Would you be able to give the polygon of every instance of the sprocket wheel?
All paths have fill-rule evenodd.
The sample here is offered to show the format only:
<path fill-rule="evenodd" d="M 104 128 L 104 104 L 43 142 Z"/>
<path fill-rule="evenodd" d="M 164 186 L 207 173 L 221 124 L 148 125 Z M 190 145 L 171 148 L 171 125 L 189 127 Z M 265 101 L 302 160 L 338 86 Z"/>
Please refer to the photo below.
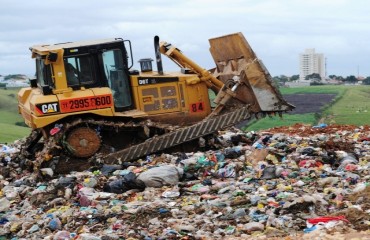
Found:
<path fill-rule="evenodd" d="M 65 140 L 66 145 L 67 143 L 67 148 L 68 150 L 73 156 L 85 158 L 90 157 L 96 153 L 99 149 L 101 146 L 101 140 L 97 132 L 93 129 L 86 127 L 77 127 L 69 132 Z"/>

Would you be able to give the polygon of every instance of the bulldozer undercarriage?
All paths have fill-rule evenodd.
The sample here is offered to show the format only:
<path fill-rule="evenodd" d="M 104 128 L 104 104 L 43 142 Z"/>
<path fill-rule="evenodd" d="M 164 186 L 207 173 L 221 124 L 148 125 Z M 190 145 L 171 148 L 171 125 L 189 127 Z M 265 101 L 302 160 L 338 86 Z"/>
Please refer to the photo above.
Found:
<path fill-rule="evenodd" d="M 67 172 L 71 170 L 84 170 L 93 166 L 104 164 L 121 164 L 128 161 L 133 161 L 151 154 L 166 151 L 172 152 L 182 150 L 194 151 L 199 149 L 198 139 L 203 138 L 211 138 L 212 134 L 219 130 L 232 126 L 240 122 L 251 118 L 251 114 L 248 106 L 234 109 L 230 105 L 227 112 L 217 115 L 213 115 L 196 124 L 186 127 L 176 126 L 153 122 L 147 119 L 139 122 L 128 122 L 126 123 L 102 120 L 86 119 L 78 119 L 71 122 L 61 123 L 55 124 L 56 127 L 48 130 L 54 134 L 40 142 L 43 147 L 37 146 L 39 150 L 31 149 L 38 145 L 34 142 L 39 141 L 41 133 L 34 131 L 30 136 L 24 147 L 27 153 L 36 152 L 34 155 L 27 154 L 32 161 L 32 166 L 34 170 L 46 167 L 52 167 L 57 173 Z"/>
<path fill-rule="evenodd" d="M 41 155 L 46 156 L 44 163 L 49 162 L 48 155 L 52 158 L 56 155 L 63 156 L 57 160 L 67 162 L 82 162 L 83 164 L 90 163 L 92 166 L 102 156 L 144 141 L 152 136 L 164 134 L 175 127 L 164 124 L 155 123 L 149 120 L 121 122 L 104 120 L 86 119 L 81 118 L 74 121 L 56 124 L 49 132 L 58 132 L 45 139 L 43 143 L 44 147 Z M 38 165 L 40 166 L 41 161 Z"/>

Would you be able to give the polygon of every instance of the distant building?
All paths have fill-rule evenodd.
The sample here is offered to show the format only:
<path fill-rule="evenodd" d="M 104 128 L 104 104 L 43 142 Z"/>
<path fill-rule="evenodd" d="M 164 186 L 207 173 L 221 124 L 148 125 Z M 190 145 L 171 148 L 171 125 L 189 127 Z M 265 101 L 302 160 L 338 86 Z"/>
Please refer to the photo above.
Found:
<path fill-rule="evenodd" d="M 6 82 L 6 87 L 10 88 L 13 87 L 28 87 L 29 85 L 29 81 L 27 80 L 9 80 L 7 81 Z"/>
<path fill-rule="evenodd" d="M 326 78 L 325 59 L 323 54 L 321 53 L 315 53 L 315 48 L 310 48 L 312 49 L 305 49 L 305 52 L 300 54 L 299 56 L 300 66 L 300 81 L 304 81 L 306 76 L 314 73 L 318 73 L 321 77 L 321 79 L 325 79 Z"/>
<path fill-rule="evenodd" d="M 29 85 L 29 81 L 30 77 L 27 76 L 22 74 L 15 74 L 13 75 L 0 75 L 0 81 L 2 84 L 3 86 L 5 83 L 5 87 L 9 88 L 16 87 L 28 87 Z M 5 79 L 6 77 L 6 81 Z"/>

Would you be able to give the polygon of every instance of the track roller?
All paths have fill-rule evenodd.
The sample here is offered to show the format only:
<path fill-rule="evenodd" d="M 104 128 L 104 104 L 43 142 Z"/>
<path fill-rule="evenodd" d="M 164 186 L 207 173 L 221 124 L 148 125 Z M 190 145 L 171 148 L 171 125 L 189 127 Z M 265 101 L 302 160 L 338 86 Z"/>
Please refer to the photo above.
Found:
<path fill-rule="evenodd" d="M 75 128 L 69 132 L 68 132 L 64 142 L 65 145 L 70 154 L 76 157 L 85 158 L 91 157 L 93 155 L 98 151 L 101 146 L 101 140 L 98 132 L 93 129 L 83 126 L 85 127 L 79 127 Z"/>

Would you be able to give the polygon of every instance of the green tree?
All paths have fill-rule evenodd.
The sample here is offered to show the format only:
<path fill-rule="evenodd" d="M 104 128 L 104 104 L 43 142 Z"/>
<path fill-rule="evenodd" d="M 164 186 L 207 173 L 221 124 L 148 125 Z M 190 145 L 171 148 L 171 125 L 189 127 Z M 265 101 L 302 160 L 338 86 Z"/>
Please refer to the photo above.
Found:
<path fill-rule="evenodd" d="M 285 75 L 280 75 L 281 82 L 285 83 L 286 82 L 290 79 Z"/>
<path fill-rule="evenodd" d="M 353 84 L 357 82 L 358 81 L 357 78 L 353 75 L 349 75 L 351 76 L 347 76 L 344 80 L 346 82 Z"/>
<path fill-rule="evenodd" d="M 289 79 L 288 77 L 284 75 L 279 75 L 281 76 L 274 76 L 273 79 L 276 83 L 277 81 L 278 83 L 283 84 L 289 80 Z"/>
<path fill-rule="evenodd" d="M 313 73 L 308 75 L 304 78 L 307 80 L 312 80 L 321 81 L 321 76 L 317 73 Z"/>
<path fill-rule="evenodd" d="M 11 79 L 24 79 L 26 76 L 22 74 L 9 74 L 11 75 L 6 75 L 4 78 L 5 81 Z"/>
<path fill-rule="evenodd" d="M 336 79 L 342 81 L 344 81 L 344 77 L 340 76 L 337 76 Z"/>
<path fill-rule="evenodd" d="M 366 85 L 370 85 L 370 77 L 366 77 L 363 81 L 363 84 Z"/>
<path fill-rule="evenodd" d="M 293 75 L 290 77 L 290 81 L 294 81 L 299 79 L 299 75 L 297 74 L 298 75 Z"/>
<path fill-rule="evenodd" d="M 331 79 L 337 79 L 337 76 L 335 75 L 329 75 L 328 77 Z"/>

